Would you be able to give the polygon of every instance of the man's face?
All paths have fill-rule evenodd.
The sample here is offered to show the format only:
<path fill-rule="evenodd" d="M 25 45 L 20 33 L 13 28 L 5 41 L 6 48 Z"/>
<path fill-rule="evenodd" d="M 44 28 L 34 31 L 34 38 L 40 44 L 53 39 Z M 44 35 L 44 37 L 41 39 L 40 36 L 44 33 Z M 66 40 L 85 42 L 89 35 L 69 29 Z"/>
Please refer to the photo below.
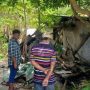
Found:
<path fill-rule="evenodd" d="M 16 33 L 13 35 L 16 40 L 18 40 L 20 38 L 20 34 Z"/>

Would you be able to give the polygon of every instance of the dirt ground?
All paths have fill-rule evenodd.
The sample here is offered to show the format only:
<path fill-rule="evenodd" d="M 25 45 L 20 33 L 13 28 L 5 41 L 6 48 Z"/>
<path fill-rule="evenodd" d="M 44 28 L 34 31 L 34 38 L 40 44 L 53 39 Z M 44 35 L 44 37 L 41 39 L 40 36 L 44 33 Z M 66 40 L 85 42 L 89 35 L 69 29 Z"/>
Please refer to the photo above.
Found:
<path fill-rule="evenodd" d="M 7 66 L 7 61 L 3 61 L 5 62 L 0 62 L 0 90 L 8 90 L 8 86 L 4 85 L 1 84 L 2 80 L 3 82 L 2 76 L 3 78 L 3 69 L 1 67 L 3 64 L 6 68 Z M 16 87 L 20 88 L 17 90 L 33 90 L 31 89 L 26 86 L 21 85 L 23 84 L 17 83 L 16 82 Z"/>
<path fill-rule="evenodd" d="M 7 61 L 4 61 L 4 62 L 0 62 L 0 90 L 8 90 L 8 86 L 4 85 L 1 84 L 1 82 L 3 82 L 3 69 L 1 68 L 3 64 L 6 68 L 8 64 L 7 64 Z M 15 85 L 18 88 L 18 90 L 33 90 L 33 87 L 32 87 L 33 85 L 28 85 L 28 84 L 23 85 L 22 83 L 17 83 Z M 56 90 L 59 90 L 60 89 L 60 86 L 58 86 L 59 87 L 59 89 L 56 89 Z M 7 71 L 8 69 L 6 69 Z M 59 85 L 59 84 L 58 85 Z"/>
<path fill-rule="evenodd" d="M 4 62 L 0 62 L 0 90 L 8 90 L 8 87 L 7 86 L 3 86 L 1 83 L 2 81 L 2 76 L 3 78 L 2 74 L 3 75 L 2 73 L 3 71 L 1 67 L 3 65 L 5 65 L 6 67 L 7 63 L 5 60 Z"/>

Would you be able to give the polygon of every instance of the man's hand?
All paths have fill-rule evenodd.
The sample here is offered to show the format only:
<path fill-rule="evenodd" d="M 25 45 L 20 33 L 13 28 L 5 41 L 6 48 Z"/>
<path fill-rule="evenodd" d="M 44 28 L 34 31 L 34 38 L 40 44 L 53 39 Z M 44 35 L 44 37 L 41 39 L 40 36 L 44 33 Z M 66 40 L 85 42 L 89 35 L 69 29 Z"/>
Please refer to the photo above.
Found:
<path fill-rule="evenodd" d="M 43 71 L 45 72 L 43 73 L 47 75 L 49 73 L 50 69 L 46 69 Z"/>
<path fill-rule="evenodd" d="M 23 63 L 25 62 L 25 57 L 23 56 L 21 56 Z"/>
<path fill-rule="evenodd" d="M 43 86 L 48 86 L 48 83 L 49 79 L 47 78 L 45 78 L 42 83 Z"/>
<path fill-rule="evenodd" d="M 17 64 L 14 64 L 14 68 L 17 69 Z"/>
<path fill-rule="evenodd" d="M 18 67 L 17 68 L 16 58 L 14 57 L 12 57 L 14 68 L 17 69 Z"/>
<path fill-rule="evenodd" d="M 49 71 L 49 69 L 44 68 L 41 66 L 35 61 L 31 60 L 31 64 L 36 68 L 39 70 L 43 71 L 45 75 L 46 74 L 47 75 Z"/>

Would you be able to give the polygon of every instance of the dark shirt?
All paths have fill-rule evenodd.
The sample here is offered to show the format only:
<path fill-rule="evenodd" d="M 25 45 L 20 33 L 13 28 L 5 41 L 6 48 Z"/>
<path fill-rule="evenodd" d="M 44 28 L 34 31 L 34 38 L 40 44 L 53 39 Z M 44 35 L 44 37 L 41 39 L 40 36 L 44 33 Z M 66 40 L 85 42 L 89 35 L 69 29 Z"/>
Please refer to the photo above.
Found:
<path fill-rule="evenodd" d="M 8 48 L 8 63 L 9 67 L 11 65 L 13 65 L 12 57 L 15 57 L 16 59 L 16 64 L 19 65 L 21 60 L 21 55 L 20 46 L 18 42 L 19 41 L 14 40 L 16 39 L 12 39 L 9 41 Z"/>

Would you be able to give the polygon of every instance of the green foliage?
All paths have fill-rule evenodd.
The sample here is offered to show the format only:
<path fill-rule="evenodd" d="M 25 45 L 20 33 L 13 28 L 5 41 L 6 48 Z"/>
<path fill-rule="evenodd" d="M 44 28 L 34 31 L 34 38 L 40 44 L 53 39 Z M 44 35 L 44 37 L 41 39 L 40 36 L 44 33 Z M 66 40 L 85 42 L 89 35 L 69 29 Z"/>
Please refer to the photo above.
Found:
<path fill-rule="evenodd" d="M 26 9 L 26 24 L 31 27 L 38 27 L 39 17 L 40 14 L 40 19 L 41 23 L 40 21 L 41 27 L 42 27 L 46 25 L 46 22 L 48 22 L 49 26 L 51 25 L 52 27 L 53 23 L 57 23 L 58 21 L 57 15 L 58 16 L 67 15 L 71 16 L 69 15 L 73 15 L 72 11 L 70 7 L 69 2 L 68 0 L 0 0 L 0 11 L 1 15 L 0 16 L 1 16 L 0 20 L 0 24 L 1 26 L 4 25 L 9 25 L 11 28 L 15 26 L 20 26 L 19 24 L 21 24 L 21 28 L 22 27 L 24 28 L 25 21 L 23 20 L 25 20 L 24 11 L 24 5 Z M 77 1 L 81 6 L 86 8 L 90 7 L 90 0 L 77 0 Z M 39 9 L 40 7 L 40 11 L 38 11 Z"/>
<path fill-rule="evenodd" d="M 88 82 L 84 84 L 86 84 L 86 86 L 82 87 L 82 90 L 90 90 L 90 81 L 86 81 Z"/>
<path fill-rule="evenodd" d="M 82 8 L 86 8 L 86 9 L 90 10 L 90 0 L 80 0 L 80 4 Z"/>
<path fill-rule="evenodd" d="M 0 31 L 0 60 L 4 60 L 2 59 L 5 58 L 7 54 L 7 46 L 8 48 L 7 41 L 7 37 L 5 36 L 4 35 L 1 29 Z"/>
<path fill-rule="evenodd" d="M 54 25 L 52 24 L 58 23 L 60 19 L 60 16 L 66 15 L 71 16 L 73 15 L 73 13 L 68 0 L 0 0 L 0 27 L 2 28 L 4 26 L 8 26 L 10 30 L 11 30 L 16 27 L 20 28 L 21 29 L 25 28 L 25 22 L 27 26 L 27 27 L 31 27 L 38 28 L 40 23 L 41 29 L 45 29 L 46 26 L 51 27 Z M 77 0 L 77 2 L 83 7 L 81 8 L 85 8 L 89 9 L 90 5 L 90 0 Z M 2 34 L 0 37 L 1 38 L 3 39 L 0 39 L 3 42 L 5 40 L 5 36 L 4 38 Z M 25 12 L 24 10 L 25 8 Z M 26 14 L 26 18 L 25 16 Z"/>
<path fill-rule="evenodd" d="M 0 60 L 2 60 L 6 58 L 7 57 L 7 53 L 8 45 L 7 43 L 4 43 L 0 45 Z"/>
<path fill-rule="evenodd" d="M 41 13 L 41 22 L 42 24 L 43 22 L 42 27 L 47 25 L 49 27 L 53 27 L 53 24 L 58 23 L 60 20 L 60 16 L 67 15 L 68 16 L 72 16 L 73 14 L 71 9 L 70 6 L 65 6 L 67 7 L 62 7 L 57 9 L 49 8 L 46 9 L 46 10 Z"/>
<path fill-rule="evenodd" d="M 7 37 L 3 35 L 5 34 L 2 33 L 2 31 L 0 31 L 0 44 L 8 42 L 7 41 Z"/>
<path fill-rule="evenodd" d="M 0 54 L 0 60 L 1 62 L 4 56 L 3 54 Z"/>

